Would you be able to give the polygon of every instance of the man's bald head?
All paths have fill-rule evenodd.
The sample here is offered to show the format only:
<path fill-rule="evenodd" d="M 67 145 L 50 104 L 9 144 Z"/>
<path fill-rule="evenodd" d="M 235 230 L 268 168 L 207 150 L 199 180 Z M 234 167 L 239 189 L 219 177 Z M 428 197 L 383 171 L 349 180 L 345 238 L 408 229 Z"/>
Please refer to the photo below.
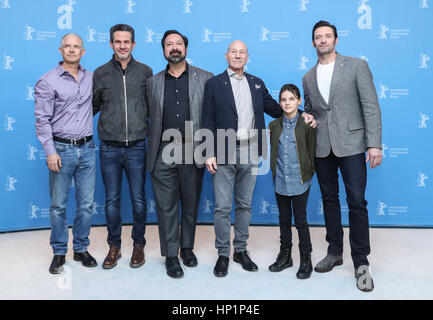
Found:
<path fill-rule="evenodd" d="M 234 48 L 238 50 L 245 50 L 247 54 L 248 53 L 248 49 L 246 44 L 243 41 L 239 40 L 234 40 L 229 46 L 227 50 L 228 53 L 232 48 Z"/>
<path fill-rule="evenodd" d="M 244 67 L 248 60 L 249 55 L 248 54 L 248 49 L 246 45 L 243 41 L 239 40 L 234 40 L 229 46 L 225 55 L 230 68 L 231 69 L 236 72 L 240 74 L 244 73 L 243 72 Z"/>

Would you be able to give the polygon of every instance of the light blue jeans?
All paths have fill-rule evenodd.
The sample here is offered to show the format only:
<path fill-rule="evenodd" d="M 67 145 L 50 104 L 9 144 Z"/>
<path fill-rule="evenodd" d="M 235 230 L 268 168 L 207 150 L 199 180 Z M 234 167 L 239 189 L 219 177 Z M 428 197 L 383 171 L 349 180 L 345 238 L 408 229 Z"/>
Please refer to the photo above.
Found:
<path fill-rule="evenodd" d="M 49 170 L 49 185 L 51 201 L 50 210 L 50 216 L 51 230 L 50 243 L 53 249 L 54 255 L 65 255 L 67 252 L 68 236 L 68 227 L 66 211 L 69 192 L 73 178 L 75 183 L 76 211 L 73 227 L 73 248 L 74 252 L 81 253 L 87 251 L 87 247 L 90 242 L 88 237 L 90 232 L 95 186 L 96 158 L 94 141 L 92 140 L 81 146 L 75 146 L 55 141 L 54 144 L 57 152 L 61 159 L 62 166 L 59 173 Z"/>

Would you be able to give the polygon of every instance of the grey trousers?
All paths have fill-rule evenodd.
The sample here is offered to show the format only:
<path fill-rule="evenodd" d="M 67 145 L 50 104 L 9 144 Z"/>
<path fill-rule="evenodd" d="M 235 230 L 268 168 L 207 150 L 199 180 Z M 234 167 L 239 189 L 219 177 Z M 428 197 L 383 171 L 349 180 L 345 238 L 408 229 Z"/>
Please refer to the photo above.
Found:
<path fill-rule="evenodd" d="M 164 163 L 161 156 L 161 152 L 159 152 L 154 169 L 151 174 L 151 178 L 153 187 L 157 211 L 161 254 L 162 256 L 171 257 L 177 256 L 179 251 L 179 245 L 181 249 L 188 248 L 193 249 L 194 245 L 198 207 L 201 193 L 204 168 L 198 168 L 193 164 L 168 164 Z M 181 203 L 181 219 L 179 212 L 179 200 Z"/>
<path fill-rule="evenodd" d="M 214 225 L 216 239 L 215 244 L 219 256 L 230 256 L 231 215 L 233 200 L 233 188 L 235 195 L 235 211 L 234 232 L 235 236 L 233 242 L 234 252 L 241 252 L 246 250 L 247 242 L 249 235 L 248 229 L 251 217 L 251 206 L 253 193 L 257 176 L 252 174 L 252 168 L 258 166 L 250 162 L 247 164 L 239 164 L 239 148 L 237 148 L 236 157 L 237 159 L 236 164 L 218 164 L 218 168 L 216 173 L 213 177 L 213 185 L 215 198 Z"/>

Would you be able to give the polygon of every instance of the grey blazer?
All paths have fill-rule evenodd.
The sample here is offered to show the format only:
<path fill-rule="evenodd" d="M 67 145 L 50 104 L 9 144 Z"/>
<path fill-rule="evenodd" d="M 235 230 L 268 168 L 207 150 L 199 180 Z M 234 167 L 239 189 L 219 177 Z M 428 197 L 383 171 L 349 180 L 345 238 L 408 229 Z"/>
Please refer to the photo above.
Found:
<path fill-rule="evenodd" d="M 149 123 L 148 142 L 147 161 L 146 165 L 148 171 L 152 172 L 155 164 L 162 135 L 163 106 L 165 77 L 166 71 L 165 69 L 148 79 L 147 84 L 147 99 L 149 111 Z M 202 118 L 202 112 L 205 83 L 214 75 L 211 73 L 193 66 L 189 65 L 189 73 L 188 71 L 189 85 L 190 118 L 193 123 L 193 134 L 199 129 L 201 128 Z M 194 141 L 194 150 L 200 142 Z M 199 165 L 195 165 L 202 168 L 205 164 Z"/>
<path fill-rule="evenodd" d="M 381 114 L 376 91 L 371 73 L 367 63 L 363 60 L 337 54 L 330 88 L 329 105 L 325 101 L 318 90 L 317 75 L 317 63 L 302 79 L 304 94 L 305 111 L 312 114 L 318 122 L 317 135 L 316 157 L 323 158 L 330 154 L 331 148 L 336 156 L 341 157 L 362 153 L 371 147 L 382 149 L 382 131 Z"/>

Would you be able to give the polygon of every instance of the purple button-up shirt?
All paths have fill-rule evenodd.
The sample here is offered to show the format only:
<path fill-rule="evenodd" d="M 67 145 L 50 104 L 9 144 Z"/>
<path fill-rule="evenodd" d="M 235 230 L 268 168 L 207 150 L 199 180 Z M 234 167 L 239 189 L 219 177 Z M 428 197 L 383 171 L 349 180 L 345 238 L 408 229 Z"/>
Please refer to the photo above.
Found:
<path fill-rule="evenodd" d="M 92 80 L 93 76 L 92 72 L 85 70 L 80 64 L 78 76 L 79 80 L 77 83 L 74 77 L 62 67 L 62 61 L 56 67 L 41 77 L 37 82 L 34 88 L 35 104 L 36 134 L 44 149 L 46 156 L 48 156 L 56 153 L 53 141 L 53 136 L 68 139 L 80 139 L 93 134 L 92 86 Z"/>

